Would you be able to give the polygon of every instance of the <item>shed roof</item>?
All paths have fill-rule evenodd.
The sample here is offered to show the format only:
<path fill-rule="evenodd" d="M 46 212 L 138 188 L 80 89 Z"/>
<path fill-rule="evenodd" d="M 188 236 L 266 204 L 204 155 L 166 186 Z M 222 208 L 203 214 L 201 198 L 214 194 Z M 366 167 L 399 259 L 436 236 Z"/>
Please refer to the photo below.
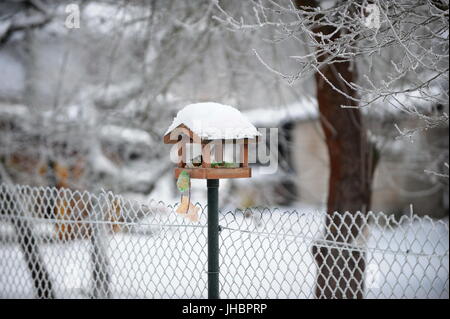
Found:
<path fill-rule="evenodd" d="M 248 138 L 252 139 L 261 135 L 253 124 L 238 110 L 234 107 L 213 102 L 189 104 L 180 110 L 165 134 L 166 136 L 178 127 L 186 127 L 203 140 L 228 139 L 241 139 Z"/>
<path fill-rule="evenodd" d="M 277 127 L 285 121 L 293 121 L 297 122 L 308 121 L 313 121 L 319 119 L 319 111 L 317 105 L 317 100 L 314 98 L 304 98 L 291 104 L 274 107 L 267 107 L 248 110 L 244 114 L 253 124 L 259 127 Z"/>

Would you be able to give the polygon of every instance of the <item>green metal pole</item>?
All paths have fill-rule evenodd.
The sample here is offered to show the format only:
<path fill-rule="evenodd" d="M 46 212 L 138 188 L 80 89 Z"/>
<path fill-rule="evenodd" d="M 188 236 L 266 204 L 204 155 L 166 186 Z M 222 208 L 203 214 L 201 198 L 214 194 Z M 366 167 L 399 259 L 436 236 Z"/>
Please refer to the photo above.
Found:
<path fill-rule="evenodd" d="M 218 218 L 219 220 L 218 211 L 218 197 L 219 179 L 207 179 L 208 199 L 208 268 L 208 299 L 219 299 L 219 227 Z"/>

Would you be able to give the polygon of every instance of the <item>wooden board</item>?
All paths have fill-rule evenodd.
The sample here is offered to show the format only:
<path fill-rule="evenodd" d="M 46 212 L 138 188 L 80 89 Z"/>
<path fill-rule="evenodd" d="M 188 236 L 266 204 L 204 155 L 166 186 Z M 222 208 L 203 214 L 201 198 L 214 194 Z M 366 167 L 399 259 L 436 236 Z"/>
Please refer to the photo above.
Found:
<path fill-rule="evenodd" d="M 178 178 L 179 174 L 184 170 L 188 172 L 191 178 L 196 179 L 214 179 L 237 178 L 251 178 L 251 168 L 247 167 L 242 168 L 190 168 L 192 169 L 186 168 L 175 168 L 174 171 L 175 177 Z"/>

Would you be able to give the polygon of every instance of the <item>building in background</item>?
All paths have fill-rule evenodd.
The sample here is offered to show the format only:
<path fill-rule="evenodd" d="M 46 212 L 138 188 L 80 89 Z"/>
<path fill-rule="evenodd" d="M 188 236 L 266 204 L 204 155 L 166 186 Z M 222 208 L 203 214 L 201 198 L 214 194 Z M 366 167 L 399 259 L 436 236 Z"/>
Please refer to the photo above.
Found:
<path fill-rule="evenodd" d="M 328 187 L 329 163 L 327 151 L 315 101 L 304 101 L 283 107 L 270 109 L 253 110 L 245 113 L 257 128 L 279 128 L 279 170 L 275 176 L 257 176 L 257 169 L 251 184 L 246 181 L 236 181 L 232 186 L 237 197 L 236 203 L 242 207 L 254 206 L 257 202 L 269 205 L 291 205 L 296 202 L 322 208 L 326 206 Z M 418 124 L 411 117 L 400 112 L 387 112 L 385 108 L 383 112 L 366 112 L 365 117 L 379 160 L 376 166 L 373 185 L 372 204 L 373 211 L 399 215 L 410 213 L 411 204 L 415 214 L 439 217 L 448 216 L 448 184 L 443 184 L 441 180 L 431 175 L 424 174 L 423 169 L 440 155 L 448 151 L 448 142 L 444 131 L 439 134 L 439 130 L 423 131 L 411 138 L 396 138 L 395 123 L 399 127 L 413 127 Z M 430 169 L 439 169 L 430 165 Z"/>

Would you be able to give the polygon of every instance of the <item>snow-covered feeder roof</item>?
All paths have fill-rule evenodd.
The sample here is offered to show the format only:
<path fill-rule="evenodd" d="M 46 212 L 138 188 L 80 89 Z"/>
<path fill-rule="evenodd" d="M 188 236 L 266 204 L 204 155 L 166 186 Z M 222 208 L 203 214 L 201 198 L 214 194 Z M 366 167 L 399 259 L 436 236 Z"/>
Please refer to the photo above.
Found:
<path fill-rule="evenodd" d="M 164 138 L 164 143 L 177 143 L 179 135 L 174 130 L 178 128 L 187 128 L 194 136 L 203 140 L 216 140 L 223 139 L 227 140 L 236 139 L 254 139 L 261 135 L 253 124 L 238 110 L 234 107 L 213 102 L 207 102 L 203 103 L 197 103 L 188 105 L 181 109 L 166 132 Z M 171 134 L 173 132 L 176 134 Z"/>

